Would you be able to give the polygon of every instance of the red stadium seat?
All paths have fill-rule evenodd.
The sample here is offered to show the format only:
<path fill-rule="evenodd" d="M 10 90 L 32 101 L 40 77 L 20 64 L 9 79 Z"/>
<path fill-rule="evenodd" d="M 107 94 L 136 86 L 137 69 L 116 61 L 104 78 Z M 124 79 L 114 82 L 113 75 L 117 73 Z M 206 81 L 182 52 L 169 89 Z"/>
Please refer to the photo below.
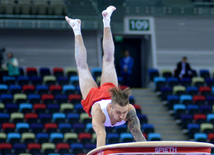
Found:
<path fill-rule="evenodd" d="M 26 122 L 31 123 L 36 123 L 38 118 L 38 114 L 34 113 L 27 113 L 26 112 L 25 117 Z"/>
<path fill-rule="evenodd" d="M 33 85 L 24 85 L 23 84 L 22 89 L 25 94 L 34 94 L 35 90 L 35 86 Z"/>
<path fill-rule="evenodd" d="M 207 122 L 206 121 L 206 115 L 204 114 L 195 114 L 193 117 L 194 121 L 199 124 Z"/>
<path fill-rule="evenodd" d="M 56 149 L 58 153 L 62 154 L 69 153 L 69 151 L 70 147 L 68 143 L 59 143 L 57 144 L 56 145 Z"/>
<path fill-rule="evenodd" d="M 45 104 L 37 103 L 38 104 L 34 104 L 33 107 L 34 112 L 39 114 L 40 113 L 45 113 L 46 109 L 46 105 Z"/>
<path fill-rule="evenodd" d="M 58 126 L 56 123 L 47 123 L 44 125 L 44 129 L 45 129 L 47 133 L 57 132 Z"/>
<path fill-rule="evenodd" d="M 55 102 L 54 101 L 54 95 L 52 94 L 44 94 L 41 96 L 41 101 L 42 99 L 43 103 L 47 104 Z"/>
<path fill-rule="evenodd" d="M 92 136 L 90 133 L 79 133 L 78 138 L 80 141 L 80 142 L 84 144 L 89 143 L 91 142 Z"/>
<path fill-rule="evenodd" d="M 60 85 L 51 85 L 50 84 L 49 89 L 51 93 L 51 94 L 56 95 L 57 94 L 61 94 L 62 88 L 62 86 Z"/>
<path fill-rule="evenodd" d="M 38 76 L 37 72 L 37 68 L 33 67 L 28 67 L 27 69 L 26 67 L 26 72 L 28 77 Z"/>
<path fill-rule="evenodd" d="M 70 94 L 68 97 L 69 102 L 74 104 L 82 102 L 81 101 L 81 95 L 77 94 Z"/>
<path fill-rule="evenodd" d="M 38 143 L 29 143 L 27 146 L 27 148 L 30 154 L 31 153 L 40 153 L 41 147 L 42 146 Z"/>
<path fill-rule="evenodd" d="M 63 68 L 53 68 L 53 75 L 57 77 L 63 77 L 64 76 L 64 72 Z"/>
<path fill-rule="evenodd" d="M 193 99 L 194 104 L 199 105 L 203 105 L 205 103 L 206 99 L 206 97 L 202 95 L 195 95 L 194 94 Z"/>
<path fill-rule="evenodd" d="M 3 123 L 2 126 L 3 131 L 6 133 L 14 132 L 15 128 L 15 124 L 13 123 Z"/>
<path fill-rule="evenodd" d="M 201 95 L 208 96 L 212 95 L 211 94 L 211 88 L 207 86 L 201 86 L 200 88 L 199 86 L 199 91 Z"/>

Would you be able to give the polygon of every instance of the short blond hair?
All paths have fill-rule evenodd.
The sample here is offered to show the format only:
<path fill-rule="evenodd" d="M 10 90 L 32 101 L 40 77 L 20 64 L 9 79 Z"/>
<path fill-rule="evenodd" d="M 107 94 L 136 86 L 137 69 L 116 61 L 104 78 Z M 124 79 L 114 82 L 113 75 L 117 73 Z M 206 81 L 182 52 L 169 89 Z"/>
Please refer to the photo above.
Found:
<path fill-rule="evenodd" d="M 127 88 L 123 89 L 123 90 L 119 88 L 114 87 L 108 90 L 111 92 L 111 97 L 113 105 L 116 104 L 117 104 L 123 107 L 129 104 L 129 97 L 131 94 L 131 92 L 129 88 Z"/>

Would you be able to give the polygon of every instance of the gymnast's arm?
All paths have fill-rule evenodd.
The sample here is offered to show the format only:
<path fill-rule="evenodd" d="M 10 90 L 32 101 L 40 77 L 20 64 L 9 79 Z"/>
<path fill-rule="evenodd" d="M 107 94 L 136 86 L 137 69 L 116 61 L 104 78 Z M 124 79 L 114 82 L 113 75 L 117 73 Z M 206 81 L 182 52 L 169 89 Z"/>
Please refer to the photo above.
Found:
<path fill-rule="evenodd" d="M 146 140 L 141 131 L 140 127 L 140 123 L 138 117 L 137 117 L 135 108 L 130 104 L 129 112 L 128 113 L 126 117 L 128 124 L 130 130 L 135 140 L 135 141 L 139 142 L 140 141 L 146 141 Z"/>
<path fill-rule="evenodd" d="M 106 141 L 106 134 L 105 127 L 103 123 L 105 118 L 104 114 L 102 113 L 99 107 L 99 105 L 94 105 L 92 109 L 92 125 L 95 132 L 97 136 L 97 147 L 104 146 Z"/>

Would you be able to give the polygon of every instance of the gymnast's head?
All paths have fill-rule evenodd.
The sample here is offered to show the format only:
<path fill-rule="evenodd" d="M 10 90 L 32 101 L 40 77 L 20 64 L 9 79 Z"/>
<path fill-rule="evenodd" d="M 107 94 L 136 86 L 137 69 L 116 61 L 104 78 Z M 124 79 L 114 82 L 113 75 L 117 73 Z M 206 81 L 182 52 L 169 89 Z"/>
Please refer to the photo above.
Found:
<path fill-rule="evenodd" d="M 127 88 L 123 90 L 122 90 L 119 88 L 114 87 L 109 90 L 111 93 L 111 97 L 112 101 L 110 105 L 111 110 L 111 114 L 117 122 L 119 122 L 125 119 L 128 112 L 129 104 L 129 97 L 131 94 L 131 92 L 129 88 Z"/>

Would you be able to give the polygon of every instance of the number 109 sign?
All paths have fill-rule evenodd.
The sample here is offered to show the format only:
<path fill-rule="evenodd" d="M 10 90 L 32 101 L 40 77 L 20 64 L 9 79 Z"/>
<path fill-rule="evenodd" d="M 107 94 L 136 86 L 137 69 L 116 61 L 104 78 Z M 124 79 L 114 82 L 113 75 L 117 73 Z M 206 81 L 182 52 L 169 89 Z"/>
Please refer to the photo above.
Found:
<path fill-rule="evenodd" d="M 141 19 L 143 20 L 139 19 L 130 19 L 129 22 L 129 30 L 133 31 L 137 31 L 135 30 L 140 31 L 149 31 L 149 27 L 150 29 L 149 24 L 149 20 Z"/>

